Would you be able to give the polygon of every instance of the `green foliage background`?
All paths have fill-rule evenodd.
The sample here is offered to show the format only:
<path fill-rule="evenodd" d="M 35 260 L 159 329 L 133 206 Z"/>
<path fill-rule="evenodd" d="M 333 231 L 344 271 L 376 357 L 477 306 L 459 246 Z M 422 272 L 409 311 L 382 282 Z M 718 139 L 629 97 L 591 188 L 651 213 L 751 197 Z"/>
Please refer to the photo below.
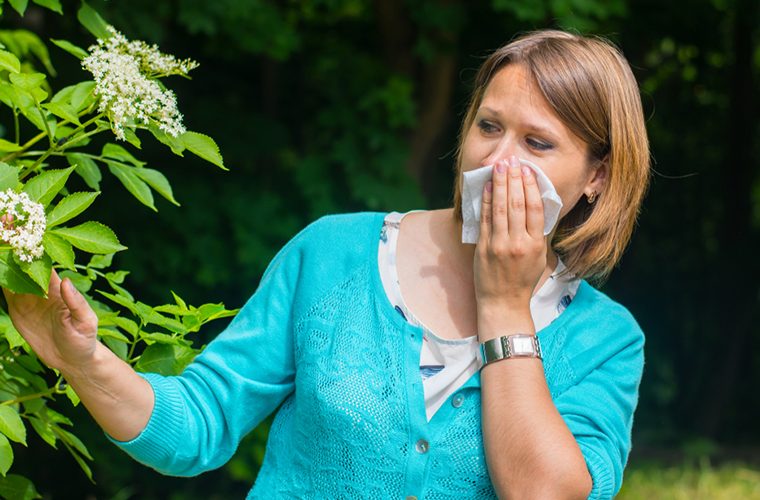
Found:
<path fill-rule="evenodd" d="M 124 210 L 98 209 L 97 199 L 90 210 L 111 227 L 130 250 L 114 258 L 117 267 L 131 270 L 130 282 L 136 294 L 148 302 L 165 301 L 168 288 L 192 302 L 219 301 L 237 308 L 254 290 L 270 257 L 298 230 L 322 214 L 362 210 L 402 210 L 451 206 L 453 150 L 471 79 L 483 56 L 521 31 L 546 27 L 561 27 L 608 36 L 622 47 L 641 84 L 656 173 L 632 245 L 604 290 L 630 308 L 647 334 L 647 362 L 635 426 L 634 453 L 665 448 L 700 454 L 760 444 L 760 399 L 756 395 L 760 377 L 758 261 L 754 256 L 760 234 L 760 136 L 758 104 L 760 69 L 760 14 L 757 0 L 473 0 L 180 0 L 93 1 L 91 5 L 130 38 L 157 42 L 164 51 L 201 62 L 191 81 L 173 82 L 189 130 L 209 131 L 219 144 L 230 172 L 215 171 L 169 157 L 163 148 L 145 145 L 142 158 L 167 174 L 181 208 L 157 199 L 158 214 L 133 203 L 124 192 Z M 78 434 L 91 448 L 96 485 L 90 484 L 65 453 L 55 452 L 30 437 L 28 449 L 18 450 L 17 465 L 49 498 L 83 498 L 89 493 L 105 498 L 240 498 L 248 491 L 263 453 L 266 425 L 249 437 L 229 466 L 192 480 L 165 478 L 134 463 L 108 443 L 80 407 L 73 411 Z M 64 16 L 30 6 L 31 14 L 21 20 L 5 7 L 3 29 L 27 28 L 45 38 L 64 38 L 86 47 L 92 41 L 72 16 L 79 3 L 63 1 Z M 79 66 L 55 47 L 50 48 L 61 81 L 81 79 Z M 122 195 L 113 178 L 104 178 L 103 189 Z M 207 342 L 218 330 L 218 324 L 201 339 Z"/>

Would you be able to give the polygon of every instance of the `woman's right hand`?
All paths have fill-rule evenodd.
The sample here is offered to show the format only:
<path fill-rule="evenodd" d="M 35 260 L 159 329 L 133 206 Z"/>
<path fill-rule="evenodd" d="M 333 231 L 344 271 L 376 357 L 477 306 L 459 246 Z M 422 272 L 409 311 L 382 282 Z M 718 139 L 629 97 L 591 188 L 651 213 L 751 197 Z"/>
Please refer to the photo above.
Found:
<path fill-rule="evenodd" d="M 49 285 L 47 299 L 32 294 L 17 294 L 3 288 L 8 305 L 9 314 L 15 327 L 42 361 L 50 367 L 66 372 L 77 367 L 85 366 L 93 357 L 98 346 L 97 333 L 98 320 L 96 315 L 85 299 L 74 287 L 69 279 L 62 280 L 53 269 Z"/>
<path fill-rule="evenodd" d="M 97 340 L 97 316 L 85 299 L 74 287 L 69 279 L 62 280 L 54 270 L 51 276 L 47 299 L 29 294 L 17 294 L 3 289 L 8 305 L 9 313 L 14 325 L 42 361 L 52 368 L 58 369 L 102 428 L 113 438 L 120 441 L 128 441 L 137 436 L 147 424 L 154 406 L 154 395 L 150 384 L 136 373 L 132 368 Z"/>

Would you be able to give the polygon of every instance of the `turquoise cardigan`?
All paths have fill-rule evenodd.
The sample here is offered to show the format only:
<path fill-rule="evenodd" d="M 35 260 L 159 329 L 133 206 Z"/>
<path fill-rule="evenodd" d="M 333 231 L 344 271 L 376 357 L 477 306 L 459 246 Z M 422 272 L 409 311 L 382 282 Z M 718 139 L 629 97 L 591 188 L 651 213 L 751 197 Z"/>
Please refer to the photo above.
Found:
<path fill-rule="evenodd" d="M 396 498 L 415 496 L 420 499 L 459 498 L 495 498 L 484 455 L 480 417 L 480 375 L 476 372 L 427 422 L 419 366 L 422 330 L 404 321 L 385 296 L 377 263 L 377 244 L 385 213 L 368 212 L 325 216 L 307 226 L 279 251 L 264 273 L 258 289 L 227 328 L 177 377 L 143 374 L 155 391 L 155 407 L 146 428 L 132 441 L 115 443 L 137 460 L 167 475 L 189 476 L 222 466 L 234 453 L 241 439 L 279 406 L 268 439 L 264 462 L 248 498 Z M 628 311 L 584 281 L 570 305 L 555 321 L 538 333 L 543 349 L 545 375 L 554 403 L 580 446 L 594 483 L 590 498 L 611 498 L 619 490 L 629 451 L 633 416 L 643 367 L 644 335 Z"/>

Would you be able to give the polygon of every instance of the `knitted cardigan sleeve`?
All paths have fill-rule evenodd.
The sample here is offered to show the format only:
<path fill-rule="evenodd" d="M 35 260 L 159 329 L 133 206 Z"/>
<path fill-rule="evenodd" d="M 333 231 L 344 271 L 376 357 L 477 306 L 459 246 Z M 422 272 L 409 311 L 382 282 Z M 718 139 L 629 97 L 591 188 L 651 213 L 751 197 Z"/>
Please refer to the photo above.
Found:
<path fill-rule="evenodd" d="M 304 239 L 314 225 L 305 228 L 282 248 L 268 265 L 257 290 L 226 329 L 178 376 L 167 377 L 152 373 L 141 374 L 152 386 L 155 396 L 155 404 L 148 424 L 136 438 L 126 442 L 110 439 L 136 460 L 167 475 L 190 476 L 222 466 L 234 453 L 241 439 L 275 409 L 294 389 L 294 368 L 292 329 L 294 298 L 300 275 Z"/>
<path fill-rule="evenodd" d="M 618 304 L 608 301 L 604 316 L 593 319 L 597 324 L 595 330 L 603 338 L 586 343 L 579 341 L 571 350 L 575 366 L 587 366 L 582 373 L 576 373 L 577 382 L 561 393 L 555 400 L 555 405 L 576 439 L 583 454 L 593 482 L 593 487 L 588 499 L 612 499 L 622 485 L 623 472 L 630 451 L 633 416 L 638 401 L 638 389 L 642 375 L 644 362 L 644 334 L 628 311 Z"/>

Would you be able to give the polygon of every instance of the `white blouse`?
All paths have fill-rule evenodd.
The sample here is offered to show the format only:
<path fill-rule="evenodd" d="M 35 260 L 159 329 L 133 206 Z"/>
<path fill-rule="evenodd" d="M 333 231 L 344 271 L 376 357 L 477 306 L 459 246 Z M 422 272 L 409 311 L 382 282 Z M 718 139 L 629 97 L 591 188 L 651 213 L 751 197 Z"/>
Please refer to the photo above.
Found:
<path fill-rule="evenodd" d="M 386 215 L 381 232 L 378 253 L 378 263 L 384 289 L 390 301 L 405 320 L 423 329 L 423 341 L 420 358 L 420 372 L 423 383 L 427 418 L 429 421 L 441 405 L 475 373 L 481 368 L 477 334 L 460 339 L 446 339 L 439 337 L 416 318 L 406 305 L 401 294 L 396 265 L 396 251 L 399 227 L 402 218 L 408 213 L 424 210 L 413 210 L 405 213 L 393 212 Z M 531 299 L 530 308 L 536 330 L 541 330 L 558 317 L 572 300 L 580 283 L 573 275 L 557 276 L 566 268 L 560 259 L 555 270 Z"/>

